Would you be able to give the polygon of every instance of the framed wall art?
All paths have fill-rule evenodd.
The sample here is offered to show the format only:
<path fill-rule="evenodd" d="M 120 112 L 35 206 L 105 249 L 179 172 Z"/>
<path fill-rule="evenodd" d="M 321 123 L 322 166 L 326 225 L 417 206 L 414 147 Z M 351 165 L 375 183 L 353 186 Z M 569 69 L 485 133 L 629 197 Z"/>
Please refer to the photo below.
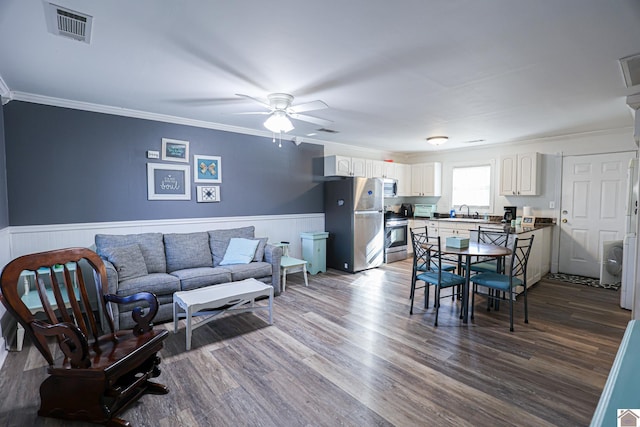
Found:
<path fill-rule="evenodd" d="M 196 187 L 197 193 L 197 202 L 201 203 L 220 202 L 220 186 L 214 186 L 200 185 Z"/>
<path fill-rule="evenodd" d="M 217 156 L 194 155 L 194 182 L 199 183 L 222 183 L 221 174 L 221 157 Z"/>
<path fill-rule="evenodd" d="M 189 142 L 187 141 L 176 140 L 172 139 L 162 138 L 162 160 L 182 162 L 189 163 Z"/>
<path fill-rule="evenodd" d="M 148 200 L 191 200 L 190 169 L 190 165 L 173 165 L 169 164 L 147 163 L 147 169 L 148 191 Z"/>

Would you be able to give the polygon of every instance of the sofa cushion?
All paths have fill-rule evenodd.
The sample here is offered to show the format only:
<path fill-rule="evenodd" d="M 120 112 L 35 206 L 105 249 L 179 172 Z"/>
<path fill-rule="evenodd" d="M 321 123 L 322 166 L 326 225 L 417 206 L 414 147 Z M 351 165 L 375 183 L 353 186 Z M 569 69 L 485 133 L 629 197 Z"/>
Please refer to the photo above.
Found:
<path fill-rule="evenodd" d="M 241 238 L 254 239 L 255 227 L 253 226 L 231 229 L 212 230 L 208 232 L 211 251 L 213 258 L 213 265 L 214 267 L 218 266 L 220 262 L 223 258 L 230 240 L 232 238 Z"/>
<path fill-rule="evenodd" d="M 238 264 L 247 264 L 253 261 L 257 247 L 260 240 L 239 238 L 232 238 L 229 242 L 223 258 L 220 262 L 219 266 Z"/>
<path fill-rule="evenodd" d="M 232 280 L 230 271 L 224 269 L 219 267 L 202 267 L 198 268 L 193 268 L 175 271 L 171 273 L 179 279 L 181 284 L 181 290 L 185 291 L 212 285 L 231 282 Z"/>
<path fill-rule="evenodd" d="M 259 240 L 259 244 L 258 245 L 254 256 L 253 261 L 263 261 L 265 252 L 265 247 L 268 240 L 267 236 L 262 238 L 255 238 L 255 240 Z"/>
<path fill-rule="evenodd" d="M 137 243 L 139 246 L 146 263 L 148 273 L 166 273 L 166 266 L 163 236 L 161 233 L 140 233 L 142 234 L 119 235 L 98 234 L 95 236 L 96 252 L 105 258 L 104 250 L 110 247 L 116 247 L 129 245 Z"/>
<path fill-rule="evenodd" d="M 113 264 L 118 274 L 118 280 L 121 281 L 133 278 L 144 276 L 148 274 L 147 266 L 139 246 L 136 242 L 136 244 L 112 247 L 108 247 L 103 250 L 104 255 L 108 261 Z"/>
<path fill-rule="evenodd" d="M 209 236 L 207 232 L 195 232 L 192 233 L 165 234 L 164 239 L 167 269 L 169 273 L 179 270 L 201 267 L 212 267 L 212 259 L 209 241 Z"/>
<path fill-rule="evenodd" d="M 271 277 L 272 273 L 272 264 L 265 262 L 252 262 L 248 264 L 240 264 L 224 266 L 225 267 L 218 267 L 229 271 L 231 275 L 231 280 L 235 282 L 249 278 L 254 278 Z"/>
<path fill-rule="evenodd" d="M 171 294 L 180 290 L 180 281 L 176 276 L 165 273 L 151 273 L 147 275 L 130 279 L 120 282 L 117 292 L 117 295 L 124 296 L 132 295 L 138 292 L 145 291 L 156 294 L 156 296 L 166 294 Z"/>

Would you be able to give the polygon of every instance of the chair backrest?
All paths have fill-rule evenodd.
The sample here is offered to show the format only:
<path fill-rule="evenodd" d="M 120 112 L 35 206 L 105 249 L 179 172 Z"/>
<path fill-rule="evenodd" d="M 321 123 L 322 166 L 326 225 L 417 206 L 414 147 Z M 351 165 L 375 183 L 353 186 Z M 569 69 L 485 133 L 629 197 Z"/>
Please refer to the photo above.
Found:
<path fill-rule="evenodd" d="M 426 230 L 422 233 L 416 233 L 413 228 L 410 230 L 412 238 L 414 254 L 414 274 L 418 269 L 424 271 L 428 270 L 435 271 L 439 271 L 441 267 L 440 236 L 435 236 L 429 237 Z"/>
<path fill-rule="evenodd" d="M 509 229 L 503 230 L 498 230 L 494 228 L 489 228 L 480 226 L 478 227 L 477 242 L 480 243 L 491 244 L 501 246 L 507 246 L 509 241 L 510 231 Z"/>
<path fill-rule="evenodd" d="M 114 323 L 108 315 L 103 295 L 107 294 L 107 286 L 106 269 L 100 257 L 94 252 L 86 248 L 70 248 L 21 256 L 7 264 L 0 277 L 0 299 L 7 309 L 20 323 L 49 364 L 53 365 L 54 361 L 45 336 L 40 333 L 34 333 L 34 321 L 40 329 L 44 326 L 65 322 L 72 324 L 81 330 L 90 345 L 96 344 L 99 337 L 102 333 L 102 325 L 97 321 L 96 310 L 104 319 L 110 332 L 114 333 Z M 61 345 L 66 345 L 64 334 L 57 336 Z M 29 284 L 32 279 L 35 283 L 35 289 L 30 289 Z M 34 315 L 40 311 L 44 313 L 44 318 Z M 95 291 L 89 289 L 90 284 L 95 284 Z M 96 299 L 92 304 L 92 296 Z"/>
<path fill-rule="evenodd" d="M 526 273 L 528 261 L 533 242 L 535 236 L 533 235 L 528 238 L 515 238 L 512 249 L 510 268 L 510 277 L 523 277 L 523 280 L 526 284 Z"/>
<path fill-rule="evenodd" d="M 426 228 L 419 227 L 415 228 L 411 228 L 410 231 L 414 256 L 413 257 L 413 264 L 414 276 L 418 265 L 422 264 L 426 254 L 427 254 L 425 246 L 428 237 Z"/>

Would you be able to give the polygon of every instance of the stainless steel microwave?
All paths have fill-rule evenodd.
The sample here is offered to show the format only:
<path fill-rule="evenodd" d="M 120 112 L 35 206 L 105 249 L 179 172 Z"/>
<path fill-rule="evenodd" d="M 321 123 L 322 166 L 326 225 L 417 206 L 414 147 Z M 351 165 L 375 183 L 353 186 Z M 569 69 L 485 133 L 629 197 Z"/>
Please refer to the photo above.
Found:
<path fill-rule="evenodd" d="M 385 178 L 384 180 L 383 178 L 383 185 L 384 191 L 383 189 L 384 196 L 385 198 L 390 197 L 397 197 L 397 180 L 393 179 L 389 179 Z"/>

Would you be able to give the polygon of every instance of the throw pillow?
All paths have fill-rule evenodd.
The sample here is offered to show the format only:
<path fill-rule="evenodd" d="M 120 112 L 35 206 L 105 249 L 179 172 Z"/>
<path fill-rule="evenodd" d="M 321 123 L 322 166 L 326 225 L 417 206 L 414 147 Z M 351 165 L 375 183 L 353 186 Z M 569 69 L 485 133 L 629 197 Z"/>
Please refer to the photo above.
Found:
<path fill-rule="evenodd" d="M 224 256 L 219 265 L 248 264 L 253 260 L 257 247 L 260 242 L 257 240 L 241 238 L 231 238 L 230 240 Z"/>
<path fill-rule="evenodd" d="M 228 245 L 231 238 L 243 238 L 254 239 L 255 227 L 253 226 L 239 228 L 214 230 L 209 231 L 210 245 L 211 251 L 213 258 L 213 266 L 216 267 L 220 262 L 224 256 Z"/>
<path fill-rule="evenodd" d="M 120 235 L 98 234 L 95 237 L 96 250 L 98 254 L 105 258 L 105 251 L 110 248 L 136 244 L 138 244 L 145 260 L 148 273 L 166 273 L 165 251 L 162 233 L 142 233 L 138 234 Z"/>
<path fill-rule="evenodd" d="M 212 258 L 209 243 L 209 236 L 207 232 L 195 232 L 193 233 L 185 233 L 165 234 L 164 239 L 167 267 L 167 271 L 171 272 L 190 268 L 205 267 L 210 267 L 212 264 Z"/>
<path fill-rule="evenodd" d="M 138 244 L 132 244 L 123 246 L 107 248 L 103 249 L 103 256 L 114 265 L 118 273 L 118 280 L 121 281 L 138 277 L 146 276 L 148 273 L 147 267 L 141 250 Z"/>
<path fill-rule="evenodd" d="M 265 248 L 268 238 L 266 237 L 262 237 L 264 238 L 256 238 L 253 240 L 258 240 L 259 242 L 254 256 L 253 261 L 259 262 L 263 261 L 264 256 L 265 252 Z"/>

